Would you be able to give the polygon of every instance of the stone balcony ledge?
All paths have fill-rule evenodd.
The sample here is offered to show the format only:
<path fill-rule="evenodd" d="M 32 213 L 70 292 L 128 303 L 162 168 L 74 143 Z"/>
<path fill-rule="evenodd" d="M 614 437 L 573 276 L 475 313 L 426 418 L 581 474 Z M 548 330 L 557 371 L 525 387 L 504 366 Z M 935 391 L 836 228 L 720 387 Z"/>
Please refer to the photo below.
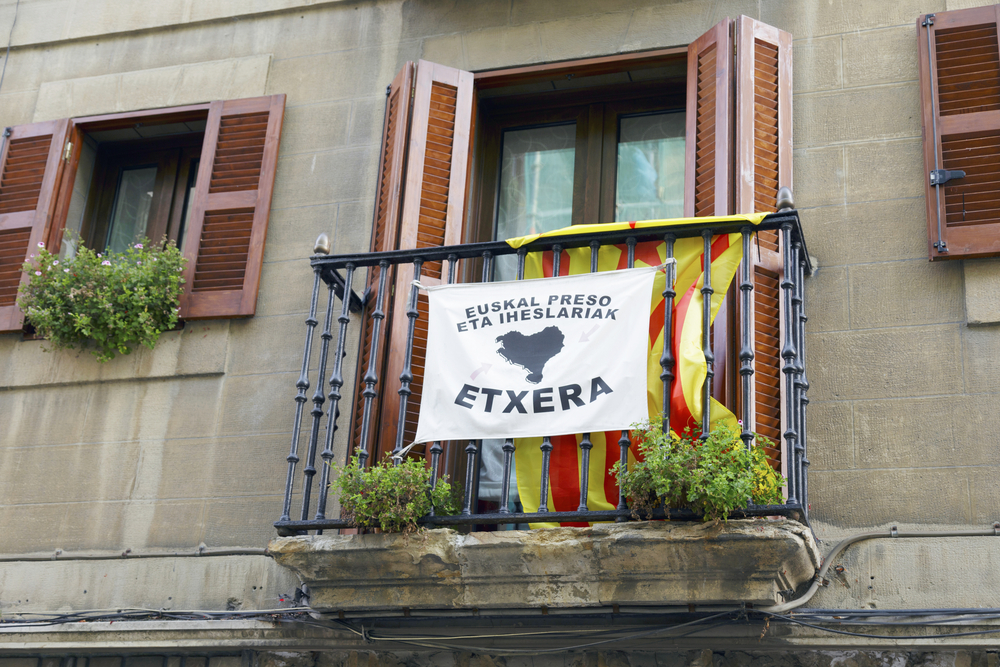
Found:
<path fill-rule="evenodd" d="M 822 559 L 808 527 L 788 519 L 750 519 L 716 523 L 671 522 L 665 521 L 597 524 L 591 527 L 469 533 L 463 534 L 447 529 L 430 530 L 408 536 L 386 534 L 279 537 L 271 541 L 268 549 L 278 563 L 294 571 L 310 590 L 309 605 L 318 611 L 351 612 L 410 609 L 496 609 L 609 607 L 613 605 L 709 605 L 743 603 L 765 606 L 783 601 L 779 591 L 794 589 L 813 577 Z"/>

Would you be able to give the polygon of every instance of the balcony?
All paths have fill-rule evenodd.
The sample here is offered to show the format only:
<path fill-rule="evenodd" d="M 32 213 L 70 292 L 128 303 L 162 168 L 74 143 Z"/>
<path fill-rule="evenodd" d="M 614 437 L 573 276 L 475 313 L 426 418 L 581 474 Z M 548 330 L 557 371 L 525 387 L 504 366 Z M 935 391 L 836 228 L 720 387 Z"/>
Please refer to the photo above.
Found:
<path fill-rule="evenodd" d="M 610 605 L 772 603 L 812 577 L 819 559 L 808 525 L 806 438 L 803 281 L 811 269 L 797 212 L 786 210 L 766 216 L 756 225 L 740 217 L 615 226 L 588 233 L 542 236 L 517 248 L 499 242 L 348 255 L 319 254 L 311 258 L 315 279 L 297 394 L 282 516 L 274 524 L 280 536 L 269 547 L 278 561 L 294 569 L 309 586 L 314 608 L 349 611 L 409 608 L 507 608 L 534 604 L 559 607 Z M 412 440 L 412 424 L 423 378 L 434 370 L 423 366 L 420 331 L 427 310 L 411 280 L 436 272 L 442 282 L 487 280 L 499 258 L 510 257 L 522 279 L 530 253 L 542 253 L 551 275 L 558 275 L 567 252 L 589 253 L 591 270 L 596 273 L 603 248 L 620 250 L 622 266 L 632 267 L 645 248 L 655 247 L 668 261 L 681 243 L 703 243 L 704 275 L 711 276 L 712 241 L 726 235 L 742 258 L 720 312 L 713 322 L 710 297 L 703 299 L 703 349 L 707 370 L 702 406 L 714 398 L 742 419 L 744 443 L 769 429 L 777 444 L 769 456 L 788 481 L 784 503 L 762 506 L 750 504 L 729 514 L 729 522 L 704 524 L 689 510 L 653 514 L 672 521 L 635 521 L 624 496 L 608 497 L 610 507 L 595 507 L 589 490 L 592 434 L 577 437 L 579 473 L 567 507 L 566 476 L 555 478 L 552 441 L 542 439 L 538 479 L 513 480 L 515 440 L 429 443 L 408 453 L 425 459 L 434 483 L 444 471 L 464 482 L 460 514 L 420 518 L 426 529 L 449 525 L 461 531 L 432 530 L 418 537 L 378 534 L 323 535 L 324 531 L 349 528 L 350 523 L 329 513 L 330 463 L 335 463 L 334 434 L 343 424 L 342 407 L 350 408 L 351 443 L 363 466 L 388 453 L 400 453 Z M 668 428 L 676 363 L 672 346 L 674 308 L 664 308 L 660 365 L 664 414 Z M 354 314 L 361 313 L 364 341 L 356 391 L 345 394 L 343 361 Z M 605 444 L 627 466 L 630 443 L 626 430 L 616 442 Z M 396 365 L 374 353 L 389 335 Z M 663 289 L 664 303 L 674 303 L 674 280 Z M 529 483 L 539 486 L 534 506 L 524 491 Z M 367 290 L 358 289 L 360 269 L 368 268 Z M 313 345 L 322 320 L 317 364 Z M 542 530 L 523 530 L 540 524 L 564 526 Z M 706 280 L 700 291 L 710 296 L 714 287 Z M 709 431 L 708 409 L 698 426 Z M 406 302 L 389 305 L 393 292 Z M 548 506 L 558 490 L 562 502 Z"/>

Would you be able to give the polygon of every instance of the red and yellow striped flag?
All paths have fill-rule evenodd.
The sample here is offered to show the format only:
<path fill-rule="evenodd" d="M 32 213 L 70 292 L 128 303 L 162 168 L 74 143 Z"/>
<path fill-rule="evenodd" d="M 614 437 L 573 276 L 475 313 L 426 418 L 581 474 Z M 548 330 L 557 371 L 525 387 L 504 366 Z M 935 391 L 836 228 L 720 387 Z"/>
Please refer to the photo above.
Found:
<path fill-rule="evenodd" d="M 676 432 L 700 425 L 704 409 L 702 395 L 707 369 L 702 344 L 704 264 L 704 243 L 701 237 L 678 239 L 674 245 L 676 272 L 672 339 L 675 364 L 675 379 L 670 402 L 671 427 Z M 582 459 L 579 445 L 583 435 L 551 437 L 548 507 L 550 511 L 573 511 L 579 506 Z M 607 470 L 619 459 L 621 430 L 589 434 L 592 445 L 588 475 L 587 509 L 604 510 L 617 508 L 619 492 L 615 478 Z M 663 352 L 666 270 L 656 275 L 650 306 L 647 370 L 647 402 L 650 419 L 661 413 L 663 402 L 660 359 Z M 741 260 L 742 243 L 740 233 L 713 237 L 711 245 L 711 284 L 713 288 L 711 316 L 714 320 Z M 515 440 L 515 460 L 518 493 L 525 512 L 536 512 L 540 504 L 541 437 Z M 766 214 L 753 215 L 576 226 L 550 232 L 507 240 L 512 247 L 520 247 L 540 237 L 691 224 L 710 224 L 714 221 L 742 220 L 757 226 Z M 559 276 L 589 273 L 591 266 L 590 247 L 562 251 Z M 666 244 L 661 241 L 638 243 L 635 249 L 635 266 L 659 266 L 666 260 Z M 525 265 L 525 279 L 553 277 L 553 252 L 527 254 Z M 627 247 L 623 245 L 602 246 L 598 258 L 598 272 L 627 268 Z M 729 421 L 735 428 L 736 416 L 712 398 L 710 408 L 710 422 Z M 629 448 L 629 461 L 634 463 L 637 452 L 634 441 Z M 557 524 L 539 523 L 532 527 L 549 527 Z M 565 523 L 582 526 L 587 523 Z"/>

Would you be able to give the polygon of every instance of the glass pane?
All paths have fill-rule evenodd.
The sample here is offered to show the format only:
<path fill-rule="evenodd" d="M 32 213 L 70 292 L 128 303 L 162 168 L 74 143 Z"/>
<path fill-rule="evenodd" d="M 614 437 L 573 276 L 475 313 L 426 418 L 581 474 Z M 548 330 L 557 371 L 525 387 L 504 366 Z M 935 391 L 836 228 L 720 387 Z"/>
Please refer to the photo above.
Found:
<path fill-rule="evenodd" d="M 680 111 L 620 118 L 619 127 L 615 221 L 634 221 L 674 218 L 683 216 L 683 201 L 685 146 L 685 114 Z"/>
<path fill-rule="evenodd" d="M 573 189 L 576 127 L 575 123 L 504 132 L 501 163 L 500 190 L 498 199 L 497 236 L 499 240 L 557 229 L 571 224 Z M 512 256 L 498 257 L 495 268 L 495 280 L 513 280 L 516 275 L 516 258 Z"/>
<path fill-rule="evenodd" d="M 120 174 L 108 233 L 107 250 L 121 253 L 131 244 L 145 235 L 154 191 L 157 169 L 156 165 L 122 169 Z"/>

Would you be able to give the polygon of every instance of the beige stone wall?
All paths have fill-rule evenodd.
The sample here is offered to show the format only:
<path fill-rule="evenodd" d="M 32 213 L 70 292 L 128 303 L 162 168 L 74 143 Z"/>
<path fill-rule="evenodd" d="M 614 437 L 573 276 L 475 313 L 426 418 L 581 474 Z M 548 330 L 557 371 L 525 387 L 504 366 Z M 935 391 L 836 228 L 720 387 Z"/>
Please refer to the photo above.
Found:
<path fill-rule="evenodd" d="M 368 244 L 385 86 L 405 60 L 424 58 L 467 69 L 494 68 L 687 44 L 724 16 L 750 15 L 793 33 L 795 196 L 819 273 L 808 280 L 810 500 L 815 533 L 826 542 L 869 527 L 977 526 L 1000 519 L 999 465 L 993 435 L 1000 430 L 1000 335 L 995 294 L 1000 260 L 927 263 L 914 20 L 919 14 L 987 2 L 946 0 L 771 0 L 475 1 L 399 0 L 348 2 L 185 0 L 123 3 L 106 0 L 22 0 L 0 99 L 0 124 L 256 94 L 286 93 L 288 97 L 257 315 L 247 320 L 199 322 L 165 335 L 158 348 L 100 366 L 85 356 L 42 352 L 43 343 L 0 334 L 0 554 L 70 550 L 210 546 L 264 546 L 279 513 L 311 276 L 306 259 L 319 232 L 331 233 L 336 251 L 361 251 Z M 0 1 L 0 35 L 8 31 L 15 3 Z M 944 544 L 905 552 L 933 564 Z M 982 546 L 956 542 L 965 563 L 973 563 Z M 880 556 L 871 550 L 856 565 L 863 570 Z M 353 339 L 346 366 L 353 372 Z"/>

